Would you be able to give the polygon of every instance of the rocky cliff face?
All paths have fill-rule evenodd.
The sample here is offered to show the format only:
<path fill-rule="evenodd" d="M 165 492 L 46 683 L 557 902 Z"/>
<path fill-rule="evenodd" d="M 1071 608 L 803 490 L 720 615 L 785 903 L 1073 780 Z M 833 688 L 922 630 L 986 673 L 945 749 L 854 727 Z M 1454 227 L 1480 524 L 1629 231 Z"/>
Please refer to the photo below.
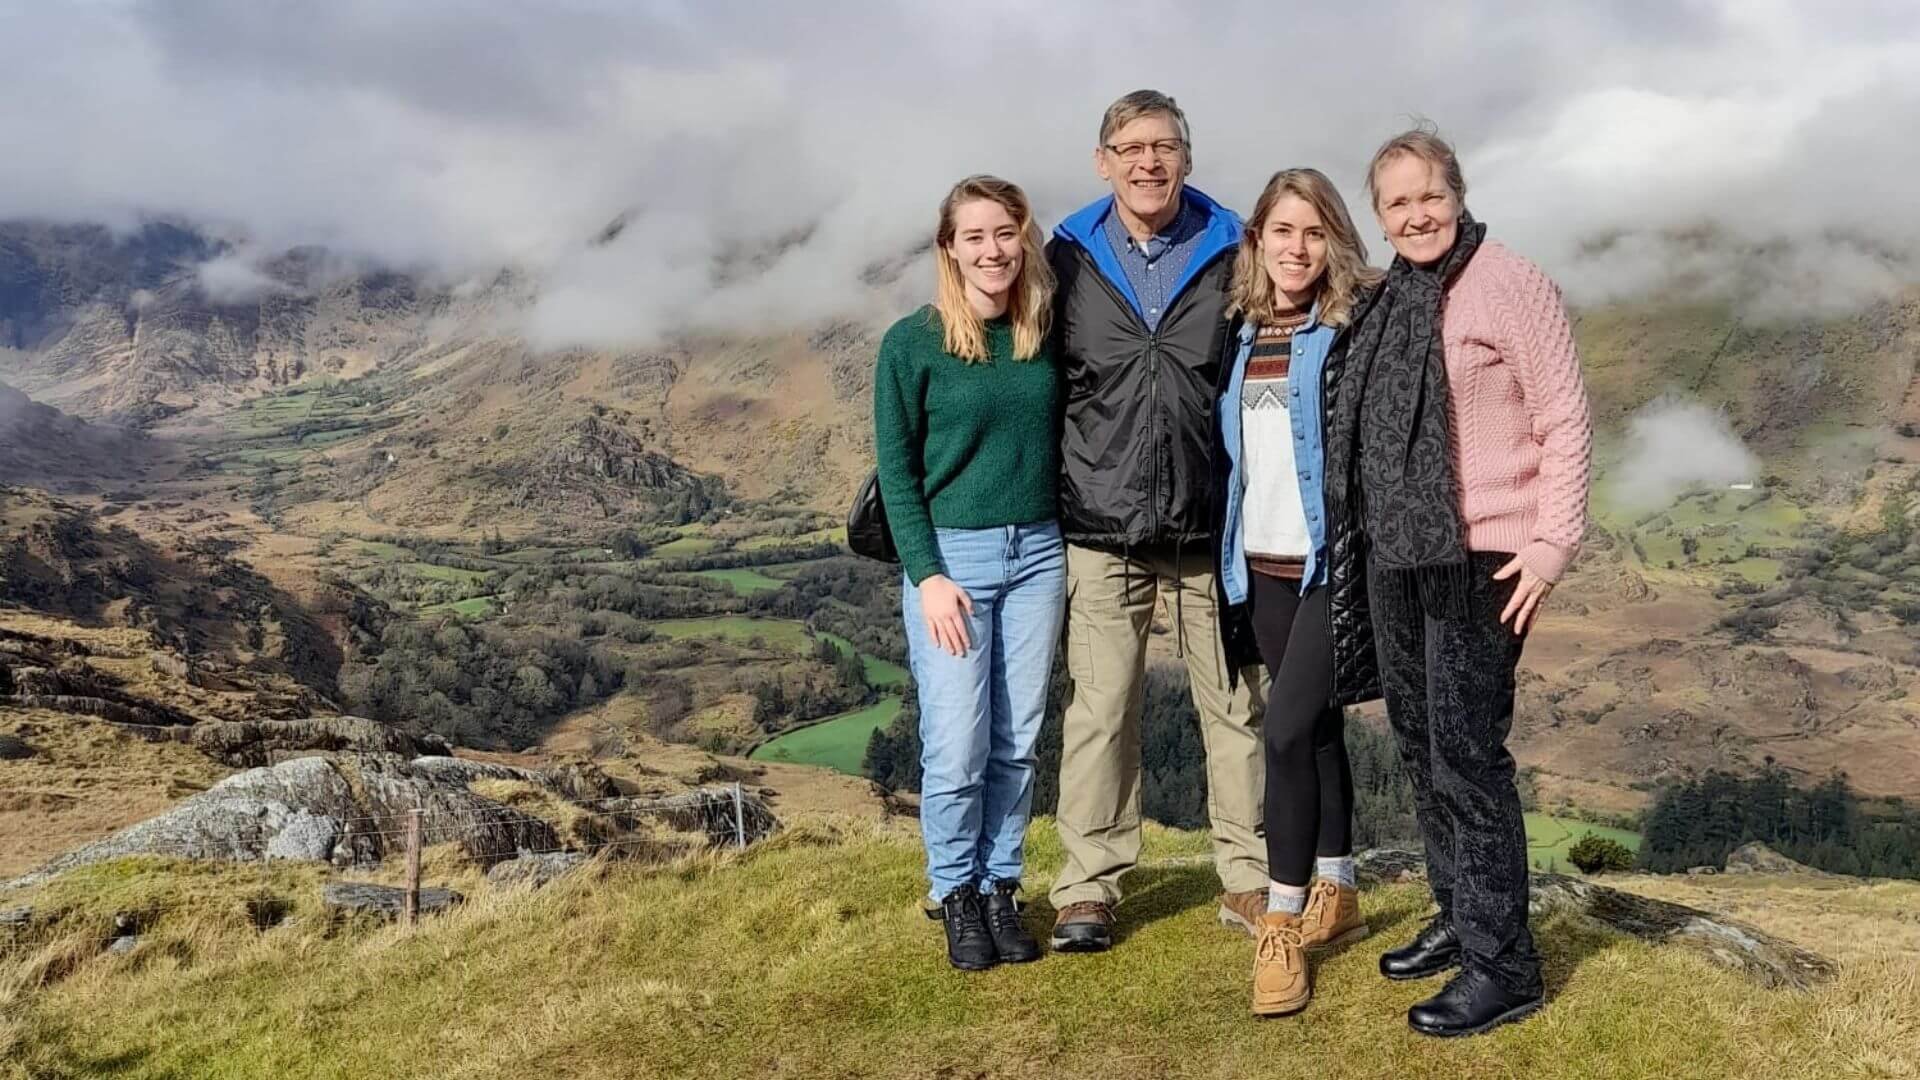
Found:
<path fill-rule="evenodd" d="M 0 345 L 23 355 L 10 375 L 33 395 L 81 415 L 144 424 L 204 401 L 209 393 L 240 393 L 290 384 L 313 372 L 353 374 L 419 340 L 419 318 L 436 304 L 403 275 L 332 273 L 319 253 L 294 251 L 266 265 L 266 272 L 243 289 L 209 293 L 198 270 L 224 246 L 192 230 L 153 223 L 124 237 L 90 226 L 39 226 L 0 223 Z"/>
<path fill-rule="evenodd" d="M 585 416 L 572 425 L 560 442 L 540 460 L 516 497 L 520 505 L 591 517 L 662 516 L 697 517 L 717 502 L 725 501 L 725 486 L 717 479 L 696 475 L 665 454 L 647 447 L 622 424 L 619 414 Z"/>

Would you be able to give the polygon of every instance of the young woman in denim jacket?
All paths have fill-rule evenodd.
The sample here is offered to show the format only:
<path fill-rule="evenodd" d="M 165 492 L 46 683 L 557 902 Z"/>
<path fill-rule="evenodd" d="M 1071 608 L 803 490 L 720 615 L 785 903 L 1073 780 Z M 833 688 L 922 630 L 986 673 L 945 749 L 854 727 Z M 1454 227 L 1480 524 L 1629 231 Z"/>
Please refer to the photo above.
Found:
<path fill-rule="evenodd" d="M 1217 417 L 1228 464 L 1221 535 L 1221 586 L 1227 604 L 1249 604 L 1255 641 L 1271 676 L 1264 725 L 1266 751 L 1265 828 L 1270 879 L 1266 915 L 1259 919 L 1252 1005 L 1257 1015 L 1285 1015 L 1307 1007 L 1312 992 L 1306 951 L 1343 944 L 1368 933 L 1358 907 L 1352 856 L 1353 780 L 1343 739 L 1342 710 L 1334 704 L 1332 623 L 1328 605 L 1328 528 L 1323 496 L 1322 386 L 1358 299 L 1378 278 L 1337 189 L 1316 169 L 1288 169 L 1272 176 L 1246 223 L 1235 265 L 1228 344 L 1233 353 Z"/>

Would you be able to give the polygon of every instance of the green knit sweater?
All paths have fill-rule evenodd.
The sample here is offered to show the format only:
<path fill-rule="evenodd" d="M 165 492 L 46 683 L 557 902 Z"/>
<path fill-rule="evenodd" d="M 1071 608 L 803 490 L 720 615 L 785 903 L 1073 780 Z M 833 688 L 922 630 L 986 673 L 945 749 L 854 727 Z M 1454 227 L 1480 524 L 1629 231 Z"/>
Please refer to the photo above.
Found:
<path fill-rule="evenodd" d="M 1025 362 L 1012 359 L 1012 325 L 1004 318 L 987 322 L 990 362 L 969 364 L 944 351 L 942 325 L 936 310 L 929 305 L 895 323 L 881 341 L 874 384 L 875 441 L 881 490 L 889 524 L 907 575 L 914 584 L 946 571 L 934 536 L 935 527 L 974 529 L 1049 521 L 1056 516 L 1056 488 L 1059 470 L 1058 379 L 1052 355 L 1045 351 Z"/>

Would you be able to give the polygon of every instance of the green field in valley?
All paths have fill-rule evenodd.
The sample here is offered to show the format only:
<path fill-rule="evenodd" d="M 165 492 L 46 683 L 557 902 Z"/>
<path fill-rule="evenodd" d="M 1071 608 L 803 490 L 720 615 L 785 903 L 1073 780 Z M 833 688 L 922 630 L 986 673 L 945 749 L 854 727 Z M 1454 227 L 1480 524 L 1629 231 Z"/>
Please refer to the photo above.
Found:
<path fill-rule="evenodd" d="M 757 568 L 741 568 L 717 569 L 697 571 L 696 576 L 726 584 L 741 595 L 751 595 L 756 593 L 776 590 L 782 587 L 784 583 L 761 572 Z"/>
<path fill-rule="evenodd" d="M 422 562 L 408 565 L 407 569 L 418 576 L 430 580 L 465 584 L 486 578 L 486 572 Z"/>
<path fill-rule="evenodd" d="M 1618 842 L 1637 853 L 1641 845 L 1641 835 L 1635 832 L 1593 824 L 1575 819 L 1558 817 L 1536 811 L 1525 814 L 1527 831 L 1529 863 L 1535 869 L 1572 873 L 1577 872 L 1568 859 L 1568 851 L 1587 833 Z"/>
<path fill-rule="evenodd" d="M 451 612 L 466 618 L 486 618 L 494 614 L 498 602 L 495 597 L 482 596 L 462 600 L 430 605 L 420 609 L 420 614 L 424 615 Z"/>
<path fill-rule="evenodd" d="M 867 744 L 872 733 L 890 723 L 901 707 L 901 699 L 890 696 L 871 706 L 822 721 L 775 738 L 756 749 L 750 756 L 754 760 L 786 762 L 825 766 L 850 775 L 860 775 Z"/>
<path fill-rule="evenodd" d="M 698 638 L 719 639 L 744 645 L 757 636 L 770 647 L 783 648 L 797 653 L 811 648 L 811 640 L 803 624 L 795 620 L 754 618 L 742 616 L 716 616 L 665 620 L 649 624 L 658 632 L 672 638 Z"/>
<path fill-rule="evenodd" d="M 845 527 L 834 527 L 815 531 L 795 536 L 764 535 L 752 537 L 741 541 L 735 545 L 737 550 L 754 551 L 793 545 L 811 544 L 823 542 L 845 543 Z"/>
<path fill-rule="evenodd" d="M 718 545 L 718 541 L 708 537 L 692 536 L 682 536 L 652 549 L 650 553 L 651 557 L 666 558 L 690 557 L 712 552 Z"/>
<path fill-rule="evenodd" d="M 1593 510 L 1595 518 L 1631 540 L 1647 569 L 1691 570 L 1733 574 L 1762 585 L 1779 580 L 1781 561 L 1769 555 L 1748 556 L 1749 546 L 1772 552 L 1795 547 L 1807 519 L 1804 511 L 1783 495 L 1759 490 L 1741 491 L 1722 489 L 1684 495 L 1663 509 L 1654 510 L 1621 502 L 1618 487 L 1608 479 L 1595 487 Z M 1690 538 L 1695 549 L 1690 562 L 1684 545 Z"/>
<path fill-rule="evenodd" d="M 898 689 L 905 686 L 908 676 L 906 669 L 894 663 L 866 654 L 861 654 L 866 678 L 869 685 L 883 689 Z M 821 637 L 832 642 L 835 646 L 844 651 L 856 651 L 854 645 L 846 639 L 832 633 L 821 633 Z"/>

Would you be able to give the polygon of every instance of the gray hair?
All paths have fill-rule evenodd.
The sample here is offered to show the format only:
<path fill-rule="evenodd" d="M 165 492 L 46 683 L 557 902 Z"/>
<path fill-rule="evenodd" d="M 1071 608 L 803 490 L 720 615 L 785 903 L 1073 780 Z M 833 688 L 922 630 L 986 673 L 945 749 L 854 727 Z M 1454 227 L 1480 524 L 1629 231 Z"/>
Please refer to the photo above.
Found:
<path fill-rule="evenodd" d="M 1099 136 L 1099 145 L 1104 146 L 1113 133 L 1134 120 L 1146 115 L 1159 114 L 1171 115 L 1179 128 L 1182 140 L 1191 146 L 1190 130 L 1187 119 L 1173 97 L 1155 90 L 1141 89 L 1129 93 L 1116 100 L 1104 113 Z"/>

